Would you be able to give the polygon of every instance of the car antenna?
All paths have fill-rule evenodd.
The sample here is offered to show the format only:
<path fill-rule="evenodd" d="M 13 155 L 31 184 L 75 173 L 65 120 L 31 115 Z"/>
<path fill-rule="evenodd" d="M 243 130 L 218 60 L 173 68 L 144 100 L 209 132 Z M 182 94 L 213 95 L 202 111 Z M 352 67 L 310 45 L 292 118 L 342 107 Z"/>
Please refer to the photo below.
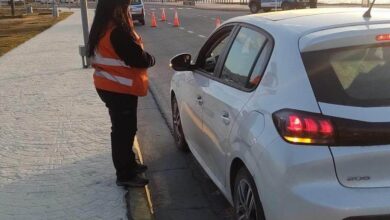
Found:
<path fill-rule="evenodd" d="M 374 5 L 376 0 L 373 0 L 373 1 L 369 8 L 365 13 L 363 16 L 365 18 L 371 18 L 372 16 L 371 15 L 371 11 Z"/>

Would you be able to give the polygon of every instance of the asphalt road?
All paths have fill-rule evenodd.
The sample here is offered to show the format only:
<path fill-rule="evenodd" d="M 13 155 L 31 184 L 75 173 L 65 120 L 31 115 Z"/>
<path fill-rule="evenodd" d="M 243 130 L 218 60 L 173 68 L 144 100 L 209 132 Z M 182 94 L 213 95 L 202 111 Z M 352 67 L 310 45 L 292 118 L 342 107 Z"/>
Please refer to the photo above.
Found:
<path fill-rule="evenodd" d="M 173 73 L 169 66 L 169 61 L 174 55 L 185 52 L 195 55 L 215 28 L 215 18 L 219 17 L 223 20 L 244 14 L 244 12 L 229 12 L 170 7 L 166 8 L 167 22 L 158 21 L 158 28 L 150 28 L 150 13 L 155 12 L 156 16 L 160 18 L 161 7 L 147 5 L 146 9 L 148 14 L 147 19 L 147 24 L 143 26 L 137 23 L 136 28 L 143 39 L 145 44 L 146 50 L 156 57 L 156 66 L 149 70 L 151 88 L 153 95 L 142 99 L 139 114 L 139 125 L 138 138 L 144 160 L 149 165 L 148 178 L 152 181 L 149 185 L 152 197 L 156 220 L 169 219 L 179 220 L 206 219 L 210 220 L 217 219 L 233 219 L 233 211 L 231 206 L 201 168 L 190 153 L 183 153 L 176 149 L 168 127 L 171 123 L 170 96 L 170 83 Z M 178 12 L 181 24 L 180 29 L 172 26 L 175 8 Z M 160 105 L 158 110 L 155 101 Z"/>

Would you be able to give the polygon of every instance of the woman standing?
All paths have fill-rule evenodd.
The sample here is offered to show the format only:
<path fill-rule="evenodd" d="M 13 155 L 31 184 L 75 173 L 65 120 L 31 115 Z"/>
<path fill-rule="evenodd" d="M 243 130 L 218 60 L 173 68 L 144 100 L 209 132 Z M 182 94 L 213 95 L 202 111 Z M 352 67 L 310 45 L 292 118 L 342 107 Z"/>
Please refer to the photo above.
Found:
<path fill-rule="evenodd" d="M 137 175 L 146 171 L 147 167 L 136 162 L 134 153 L 132 148 L 137 129 L 137 113 L 138 97 L 147 95 L 148 83 L 147 69 L 155 64 L 154 57 L 148 53 L 144 51 L 142 40 L 135 31 L 129 10 L 130 0 L 99 0 L 97 6 L 96 12 L 89 39 L 88 55 L 92 60 L 92 65 L 95 69 L 94 78 L 94 83 L 98 94 L 108 109 L 112 125 L 111 134 L 112 157 L 116 170 L 117 180 L 116 182 L 118 186 L 136 187 L 142 187 L 148 184 L 148 180 Z"/>

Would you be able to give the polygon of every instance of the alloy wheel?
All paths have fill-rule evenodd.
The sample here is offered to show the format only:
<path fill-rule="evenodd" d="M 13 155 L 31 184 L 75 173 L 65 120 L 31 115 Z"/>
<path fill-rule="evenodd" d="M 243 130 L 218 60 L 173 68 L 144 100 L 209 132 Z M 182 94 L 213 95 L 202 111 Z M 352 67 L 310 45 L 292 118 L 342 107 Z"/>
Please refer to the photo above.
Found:
<path fill-rule="evenodd" d="M 237 191 L 237 195 L 235 195 L 236 213 L 238 220 L 257 220 L 257 213 L 256 202 L 253 191 L 250 184 L 244 179 L 242 179 L 239 183 Z"/>

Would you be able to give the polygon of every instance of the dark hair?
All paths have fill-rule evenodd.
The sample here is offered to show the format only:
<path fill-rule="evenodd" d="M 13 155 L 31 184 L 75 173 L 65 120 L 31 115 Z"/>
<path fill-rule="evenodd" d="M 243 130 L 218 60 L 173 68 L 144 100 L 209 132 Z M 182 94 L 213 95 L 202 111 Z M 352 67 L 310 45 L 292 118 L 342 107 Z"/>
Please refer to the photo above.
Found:
<path fill-rule="evenodd" d="M 95 50 L 100 40 L 104 35 L 107 29 L 109 24 L 112 23 L 116 26 L 120 27 L 132 34 L 134 37 L 134 27 L 132 21 L 131 16 L 128 11 L 128 8 L 130 4 L 130 0 L 99 0 L 97 6 L 95 16 L 90 33 L 89 37 L 88 48 L 88 57 L 93 57 L 95 54 Z"/>

